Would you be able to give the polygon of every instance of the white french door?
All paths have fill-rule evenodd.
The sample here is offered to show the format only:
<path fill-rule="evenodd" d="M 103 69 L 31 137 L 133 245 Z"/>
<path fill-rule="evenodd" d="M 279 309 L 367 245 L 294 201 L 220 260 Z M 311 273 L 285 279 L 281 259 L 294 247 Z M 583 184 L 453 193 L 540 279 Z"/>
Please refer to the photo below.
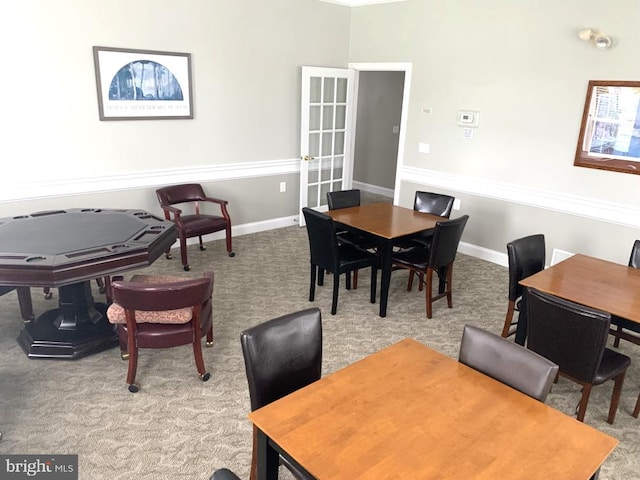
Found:
<path fill-rule="evenodd" d="M 301 114 L 301 157 L 300 180 L 300 226 L 305 225 L 301 210 L 305 206 L 321 211 L 327 211 L 326 192 L 351 188 L 353 172 L 352 146 L 351 139 L 352 132 L 355 70 L 303 66 L 302 71 Z"/>

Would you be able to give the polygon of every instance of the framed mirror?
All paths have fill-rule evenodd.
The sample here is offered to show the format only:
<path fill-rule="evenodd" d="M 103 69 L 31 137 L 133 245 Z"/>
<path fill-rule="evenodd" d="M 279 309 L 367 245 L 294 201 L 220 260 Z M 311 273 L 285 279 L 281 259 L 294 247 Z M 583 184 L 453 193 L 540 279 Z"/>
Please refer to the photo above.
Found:
<path fill-rule="evenodd" d="M 578 166 L 636 174 L 640 174 L 640 81 L 590 81 L 588 87 L 574 164 Z"/>

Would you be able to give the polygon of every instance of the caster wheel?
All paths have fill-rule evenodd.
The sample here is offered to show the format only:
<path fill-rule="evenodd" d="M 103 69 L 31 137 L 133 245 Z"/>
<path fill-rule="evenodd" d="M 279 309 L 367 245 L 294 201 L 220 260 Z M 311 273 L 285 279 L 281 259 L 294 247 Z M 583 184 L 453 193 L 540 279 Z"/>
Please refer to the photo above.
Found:
<path fill-rule="evenodd" d="M 129 355 L 128 352 L 121 352 L 121 358 L 123 361 L 127 361 L 129 359 Z"/>
<path fill-rule="evenodd" d="M 186 265 L 182 268 L 184 268 L 184 271 L 190 271 L 190 265 Z"/>
<path fill-rule="evenodd" d="M 172 254 L 168 253 L 169 254 L 165 254 L 166 259 L 172 259 Z"/>
<path fill-rule="evenodd" d="M 101 294 L 105 294 L 106 291 L 106 287 L 101 287 L 100 286 L 99 291 Z"/>
<path fill-rule="evenodd" d="M 235 252 L 231 251 L 233 252 L 229 252 L 229 257 L 233 257 L 235 256 Z"/>
<path fill-rule="evenodd" d="M 210 373 L 208 372 L 204 373 L 206 374 L 200 375 L 200 379 L 204 382 L 208 381 L 210 378 Z"/>
<path fill-rule="evenodd" d="M 202 251 L 206 250 L 206 246 L 205 245 L 201 245 L 200 248 L 201 252 Z"/>
<path fill-rule="evenodd" d="M 44 294 L 44 298 L 48 300 L 52 298 L 53 297 L 53 293 L 52 292 L 48 292 Z"/>
<path fill-rule="evenodd" d="M 211 348 L 213 346 L 213 342 L 206 342 L 206 344 L 205 344 L 207 348 Z"/>
<path fill-rule="evenodd" d="M 128 390 L 132 393 L 136 393 L 139 391 L 139 387 L 138 385 L 134 383 L 135 384 L 131 384 L 128 386 Z"/>

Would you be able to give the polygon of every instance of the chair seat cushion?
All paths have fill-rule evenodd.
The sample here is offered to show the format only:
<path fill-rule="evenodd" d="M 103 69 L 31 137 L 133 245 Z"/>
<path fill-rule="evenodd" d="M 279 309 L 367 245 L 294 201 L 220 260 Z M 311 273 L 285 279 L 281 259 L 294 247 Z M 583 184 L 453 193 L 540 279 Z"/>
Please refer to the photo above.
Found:
<path fill-rule="evenodd" d="M 188 307 L 179 309 L 158 311 L 136 311 L 136 323 L 182 324 L 188 323 L 192 318 L 192 309 Z M 130 281 L 134 282 L 155 284 L 180 281 L 184 281 L 185 278 L 174 276 L 138 275 L 133 276 Z M 125 309 L 116 303 L 112 303 L 107 310 L 107 316 L 110 323 L 117 324 L 126 324 Z"/>
<path fill-rule="evenodd" d="M 605 348 L 600 366 L 593 382 L 594 385 L 598 385 L 610 379 L 614 378 L 619 374 L 626 370 L 632 360 L 627 356 L 617 352 L 608 348 Z"/>
<path fill-rule="evenodd" d="M 380 260 L 376 254 L 349 244 L 339 245 L 339 273 L 343 273 L 355 269 L 367 268 L 373 264 L 378 268 Z"/>
<path fill-rule="evenodd" d="M 186 215 L 181 217 L 187 237 L 209 234 L 226 229 L 228 223 L 226 219 L 222 217 L 213 215 L 199 214 L 201 215 Z"/>
<path fill-rule="evenodd" d="M 419 270 L 425 270 L 428 262 L 429 254 L 429 250 L 422 247 L 413 247 L 411 248 L 394 253 L 392 258 L 393 262 L 402 265 Z"/>

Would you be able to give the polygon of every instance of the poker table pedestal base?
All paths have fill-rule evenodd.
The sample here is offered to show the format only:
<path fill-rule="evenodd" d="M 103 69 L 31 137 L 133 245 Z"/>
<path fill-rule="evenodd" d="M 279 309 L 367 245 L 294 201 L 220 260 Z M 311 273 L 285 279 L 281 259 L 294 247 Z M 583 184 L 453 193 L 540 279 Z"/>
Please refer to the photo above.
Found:
<path fill-rule="evenodd" d="M 88 281 L 59 288 L 59 308 L 47 311 L 26 325 L 18 336 L 17 341 L 29 358 L 49 358 L 73 360 L 114 347 L 119 344 L 115 325 L 109 323 L 105 315 L 107 306 L 102 303 L 94 303 Z"/>

